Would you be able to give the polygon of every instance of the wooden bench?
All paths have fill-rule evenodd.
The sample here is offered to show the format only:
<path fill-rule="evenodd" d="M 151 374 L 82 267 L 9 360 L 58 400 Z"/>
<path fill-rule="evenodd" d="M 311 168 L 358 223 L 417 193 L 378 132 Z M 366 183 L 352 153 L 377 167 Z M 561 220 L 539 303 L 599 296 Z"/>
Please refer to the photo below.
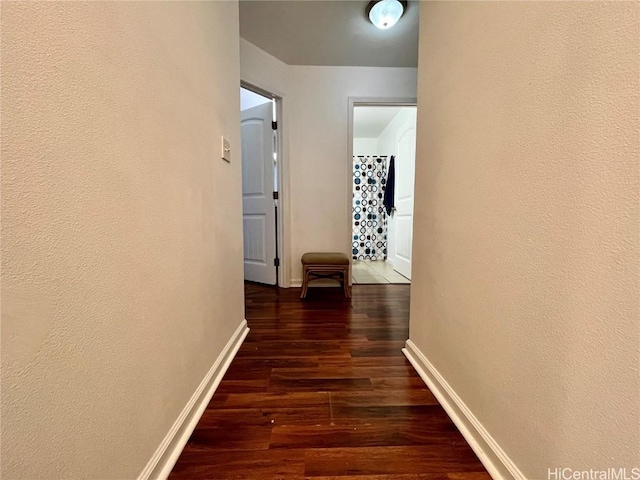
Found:
<path fill-rule="evenodd" d="M 339 280 L 347 298 L 351 298 L 351 293 L 349 284 L 350 276 L 350 262 L 347 256 L 341 253 L 305 253 L 301 259 L 303 267 L 303 277 L 301 298 L 305 298 L 307 294 L 308 286 L 309 281 L 316 278 L 335 278 Z"/>

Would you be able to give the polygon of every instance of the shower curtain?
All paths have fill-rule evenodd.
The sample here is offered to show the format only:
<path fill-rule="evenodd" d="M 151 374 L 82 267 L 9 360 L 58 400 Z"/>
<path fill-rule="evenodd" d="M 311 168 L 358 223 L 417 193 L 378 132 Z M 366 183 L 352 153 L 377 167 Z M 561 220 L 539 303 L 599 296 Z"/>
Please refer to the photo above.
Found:
<path fill-rule="evenodd" d="M 353 219 L 352 254 L 354 260 L 385 260 L 387 255 L 387 219 L 383 201 L 386 178 L 386 172 L 387 156 L 353 156 Z"/>

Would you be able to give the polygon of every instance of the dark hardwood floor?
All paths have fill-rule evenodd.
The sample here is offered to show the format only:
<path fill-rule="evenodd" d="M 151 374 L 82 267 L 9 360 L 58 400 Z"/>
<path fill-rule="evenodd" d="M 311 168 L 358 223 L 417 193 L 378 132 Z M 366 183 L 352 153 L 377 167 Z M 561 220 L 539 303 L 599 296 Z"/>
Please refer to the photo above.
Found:
<path fill-rule="evenodd" d="M 306 479 L 323 480 L 331 478 L 369 480 L 490 480 L 489 475 L 459 432 L 401 352 L 408 335 L 409 285 L 354 285 L 352 301 L 345 299 L 338 288 L 311 288 L 306 300 L 299 300 L 300 289 L 283 289 L 246 284 L 246 317 L 251 330 L 192 435 L 171 474 L 170 479 Z"/>

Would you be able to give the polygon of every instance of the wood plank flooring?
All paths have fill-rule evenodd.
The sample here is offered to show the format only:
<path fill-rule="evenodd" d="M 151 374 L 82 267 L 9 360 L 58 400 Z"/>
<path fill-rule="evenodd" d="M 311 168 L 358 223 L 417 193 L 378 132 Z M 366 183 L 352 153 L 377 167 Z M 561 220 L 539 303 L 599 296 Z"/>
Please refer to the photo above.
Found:
<path fill-rule="evenodd" d="M 352 301 L 345 299 L 337 288 L 311 288 L 306 300 L 299 300 L 300 289 L 284 289 L 247 284 L 245 288 L 247 321 L 251 330 L 202 417 L 170 475 L 170 479 L 299 479 L 322 480 L 332 479 L 357 480 L 491 480 L 489 475 L 459 432 L 401 352 L 408 335 L 409 285 L 354 285 Z"/>

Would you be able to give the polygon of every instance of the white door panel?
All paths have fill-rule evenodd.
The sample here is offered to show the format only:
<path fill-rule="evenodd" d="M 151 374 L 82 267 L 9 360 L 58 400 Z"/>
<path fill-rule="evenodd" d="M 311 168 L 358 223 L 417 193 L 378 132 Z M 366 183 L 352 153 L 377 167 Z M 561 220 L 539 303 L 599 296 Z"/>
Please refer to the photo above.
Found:
<path fill-rule="evenodd" d="M 243 222 L 244 244 L 244 256 L 245 262 L 266 266 L 268 262 L 267 254 L 266 239 L 265 229 L 266 230 L 266 215 L 243 215 Z"/>
<path fill-rule="evenodd" d="M 243 198 L 254 197 L 265 198 L 267 195 L 265 177 L 265 167 L 264 163 L 261 159 L 265 149 L 263 134 L 263 124 L 261 119 L 249 119 L 242 122 L 242 150 Z"/>
<path fill-rule="evenodd" d="M 273 133 L 271 124 L 272 118 L 272 103 L 266 103 L 241 112 L 243 203 L 244 266 L 245 280 L 273 285 L 276 284 L 276 268 L 274 264 L 276 253 L 276 238 L 275 213 L 273 196 L 274 184 L 274 165 L 272 141 Z"/>
<path fill-rule="evenodd" d="M 397 155 L 395 161 L 395 210 L 394 214 L 395 220 L 395 233 L 396 255 L 393 267 L 397 272 L 410 279 L 411 275 L 412 242 L 413 230 L 414 179 L 415 175 L 415 150 L 416 140 L 415 119 L 399 130 L 397 140 Z"/>
<path fill-rule="evenodd" d="M 412 219 L 408 216 L 396 218 L 397 237 L 398 241 L 396 251 L 396 256 L 407 262 L 411 262 L 411 243 Z"/>

